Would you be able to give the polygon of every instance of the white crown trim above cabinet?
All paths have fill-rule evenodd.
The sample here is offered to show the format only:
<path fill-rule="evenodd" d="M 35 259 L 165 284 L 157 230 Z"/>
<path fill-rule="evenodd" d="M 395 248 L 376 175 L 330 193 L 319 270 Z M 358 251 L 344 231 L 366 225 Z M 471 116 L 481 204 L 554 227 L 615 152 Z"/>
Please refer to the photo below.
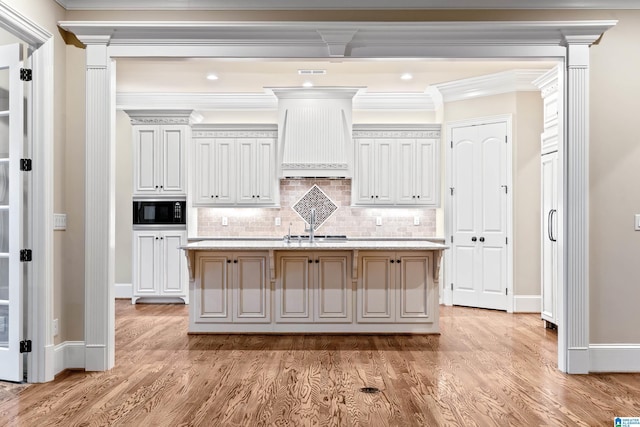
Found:
<path fill-rule="evenodd" d="M 399 206 L 417 206 L 440 207 L 440 142 L 441 128 L 439 124 L 431 125 L 388 125 L 354 125 L 353 134 L 355 149 L 355 176 L 352 186 L 352 205 Z"/>
<path fill-rule="evenodd" d="M 250 125 L 208 125 L 194 126 L 192 135 L 193 141 L 192 203 L 194 207 L 213 206 L 277 206 L 279 202 L 279 183 L 276 176 L 276 167 L 275 152 L 278 131 L 276 125 Z"/>

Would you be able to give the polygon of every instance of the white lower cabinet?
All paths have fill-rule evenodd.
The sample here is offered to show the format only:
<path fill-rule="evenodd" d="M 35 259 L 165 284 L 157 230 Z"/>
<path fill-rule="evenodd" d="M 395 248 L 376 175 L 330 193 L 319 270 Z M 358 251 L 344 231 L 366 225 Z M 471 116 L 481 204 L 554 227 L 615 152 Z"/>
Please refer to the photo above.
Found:
<path fill-rule="evenodd" d="M 141 298 L 179 298 L 188 303 L 187 285 L 188 281 L 188 275 L 185 256 L 180 247 L 186 244 L 187 238 L 187 232 L 179 230 L 173 231 L 166 230 L 162 231 L 152 230 L 148 231 L 133 231 L 133 252 L 134 256 L 133 269 L 133 293 L 132 304 Z"/>
<path fill-rule="evenodd" d="M 409 253 L 401 252 L 362 252 L 359 258 L 359 278 L 357 290 L 357 321 L 364 323 L 401 323 L 424 322 L 437 317 L 435 312 L 438 308 L 437 297 L 433 284 L 433 254 L 426 252 L 422 254 L 413 252 Z"/>
<path fill-rule="evenodd" d="M 231 252 L 229 253 L 204 253 L 197 256 L 196 261 L 198 274 L 195 278 L 197 295 L 195 301 L 196 323 L 234 322 L 239 323 L 267 323 L 271 321 L 270 309 L 271 293 L 270 283 L 267 276 L 268 254 L 258 253 Z"/>
<path fill-rule="evenodd" d="M 352 282 L 349 274 L 351 270 L 351 254 L 347 252 L 332 251 L 328 252 L 297 252 L 280 252 L 276 257 L 276 323 L 302 323 L 306 322 L 323 323 L 352 323 Z"/>
<path fill-rule="evenodd" d="M 557 274 L 557 244 L 558 226 L 557 200 L 558 174 L 558 152 L 553 152 L 542 156 L 541 168 L 542 208 L 542 226 L 541 265 L 542 269 L 541 274 L 542 283 L 541 290 L 541 316 L 544 321 L 558 325 L 557 306 L 557 289 L 558 285 Z"/>

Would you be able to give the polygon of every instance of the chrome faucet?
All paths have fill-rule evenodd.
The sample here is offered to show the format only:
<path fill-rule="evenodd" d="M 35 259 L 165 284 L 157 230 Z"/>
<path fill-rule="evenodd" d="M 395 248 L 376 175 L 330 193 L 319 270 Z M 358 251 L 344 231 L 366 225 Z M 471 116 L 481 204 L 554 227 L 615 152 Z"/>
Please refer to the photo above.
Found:
<path fill-rule="evenodd" d="M 316 218 L 315 217 L 316 212 L 315 208 L 311 208 L 310 215 L 310 217 L 309 228 L 304 230 L 305 232 L 309 232 L 309 241 L 310 243 L 314 242 L 314 231 Z"/>

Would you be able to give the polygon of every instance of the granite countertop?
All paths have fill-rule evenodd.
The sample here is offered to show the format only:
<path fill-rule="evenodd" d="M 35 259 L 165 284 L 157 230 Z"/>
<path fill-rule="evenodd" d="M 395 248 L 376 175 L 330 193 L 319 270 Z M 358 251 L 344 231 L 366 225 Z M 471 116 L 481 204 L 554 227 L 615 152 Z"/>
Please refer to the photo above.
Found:
<path fill-rule="evenodd" d="M 433 240 L 443 241 L 443 239 L 406 239 L 400 238 L 396 239 L 390 238 L 379 239 L 373 238 L 360 239 L 352 238 L 344 240 L 325 239 L 327 240 L 318 239 L 312 243 L 307 240 L 292 239 L 289 243 L 280 238 L 218 238 L 214 239 L 191 239 L 189 243 L 180 249 L 191 250 L 306 250 L 312 249 L 343 250 L 439 250 L 448 249 L 448 246 Z"/>

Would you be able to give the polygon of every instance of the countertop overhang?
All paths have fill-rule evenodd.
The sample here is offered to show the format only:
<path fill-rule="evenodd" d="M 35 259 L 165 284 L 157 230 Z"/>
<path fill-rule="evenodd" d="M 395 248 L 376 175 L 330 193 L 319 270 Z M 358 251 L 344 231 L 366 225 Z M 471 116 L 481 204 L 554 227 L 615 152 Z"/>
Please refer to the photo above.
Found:
<path fill-rule="evenodd" d="M 444 250 L 450 248 L 446 245 L 429 240 L 403 239 L 378 239 L 316 240 L 312 242 L 305 240 L 292 240 L 288 242 L 282 239 L 249 239 L 240 238 L 236 239 L 209 239 L 193 241 L 180 248 L 186 251 L 247 250 L 395 250 Z"/>

